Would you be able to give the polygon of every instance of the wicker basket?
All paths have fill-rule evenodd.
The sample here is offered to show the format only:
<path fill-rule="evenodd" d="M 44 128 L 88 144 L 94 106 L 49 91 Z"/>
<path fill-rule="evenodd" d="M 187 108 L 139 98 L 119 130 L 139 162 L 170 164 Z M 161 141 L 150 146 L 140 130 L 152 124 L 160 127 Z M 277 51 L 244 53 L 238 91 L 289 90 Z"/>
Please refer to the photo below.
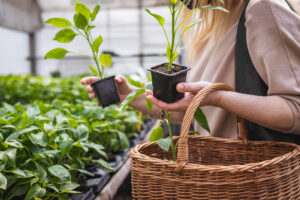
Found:
<path fill-rule="evenodd" d="M 300 179 L 299 146 L 290 143 L 272 142 L 255 142 L 247 141 L 247 134 L 243 120 L 239 120 L 239 136 L 242 140 L 225 139 L 201 136 L 188 136 L 188 132 L 195 110 L 209 93 L 218 90 L 231 90 L 230 87 L 224 84 L 215 84 L 205 88 L 198 93 L 188 109 L 184 118 L 180 137 L 173 140 L 179 140 L 177 162 L 171 161 L 171 152 L 167 152 L 159 148 L 156 142 L 143 144 L 136 147 L 131 150 L 132 191 L 133 199 L 153 200 L 180 199 L 192 200 L 197 199 L 288 199 L 300 199 Z"/>

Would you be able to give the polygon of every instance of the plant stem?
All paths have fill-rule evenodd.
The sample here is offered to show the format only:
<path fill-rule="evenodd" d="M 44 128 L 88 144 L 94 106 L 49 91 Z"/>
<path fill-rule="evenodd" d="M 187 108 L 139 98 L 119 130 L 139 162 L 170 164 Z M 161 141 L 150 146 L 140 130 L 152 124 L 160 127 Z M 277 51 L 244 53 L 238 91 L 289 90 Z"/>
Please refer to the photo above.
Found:
<path fill-rule="evenodd" d="M 95 52 L 93 51 L 92 46 L 91 40 L 90 38 L 90 34 L 87 32 L 85 32 L 86 36 L 86 38 L 91 48 L 93 54 L 93 58 L 96 64 L 98 71 L 100 79 L 103 79 L 103 75 L 101 70 L 99 64 L 98 58 Z"/>
<path fill-rule="evenodd" d="M 176 161 L 176 150 L 174 145 L 173 138 L 171 123 L 170 116 L 171 113 L 169 112 L 167 112 L 167 123 L 169 131 L 169 135 L 171 138 L 172 139 L 171 144 L 171 148 L 173 159 L 173 161 Z"/>
<path fill-rule="evenodd" d="M 172 12 L 171 10 L 172 18 L 172 40 L 170 52 L 170 58 L 168 67 L 168 71 L 171 72 L 172 70 L 172 61 L 174 50 L 175 34 L 176 36 L 175 29 L 175 24 L 176 26 L 175 19 L 175 14 L 176 16 L 175 9 L 175 4 L 172 3 Z"/>

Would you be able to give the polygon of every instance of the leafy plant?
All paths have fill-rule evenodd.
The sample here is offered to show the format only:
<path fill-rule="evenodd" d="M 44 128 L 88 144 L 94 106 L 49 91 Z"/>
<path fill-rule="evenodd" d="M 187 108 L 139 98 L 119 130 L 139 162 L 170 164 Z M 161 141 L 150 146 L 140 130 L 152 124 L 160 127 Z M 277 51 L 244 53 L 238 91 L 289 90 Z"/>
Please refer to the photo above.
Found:
<path fill-rule="evenodd" d="M 89 66 L 91 72 L 102 79 L 104 76 L 104 66 L 110 67 L 112 62 L 111 54 L 100 53 L 99 49 L 103 41 L 101 34 L 94 40 L 90 31 L 96 27 L 92 24 L 100 10 L 100 5 L 95 6 L 92 12 L 90 11 L 88 7 L 81 3 L 76 1 L 75 9 L 75 13 L 73 19 L 74 26 L 69 20 L 62 18 L 53 18 L 49 19 L 44 23 L 51 24 L 55 27 L 64 28 L 58 32 L 53 39 L 61 43 L 68 43 L 72 42 L 74 38 L 78 36 L 82 36 L 88 43 L 91 49 L 92 55 L 76 52 L 70 51 L 63 48 L 56 48 L 50 51 L 45 55 L 45 59 L 60 59 L 64 58 L 67 53 L 77 54 L 89 57 L 93 59 L 96 66 L 93 65 Z"/>
<path fill-rule="evenodd" d="M 183 8 L 184 4 L 187 0 L 183 0 L 182 3 L 178 3 L 181 1 L 175 0 L 167 0 L 168 6 L 169 8 L 172 21 L 171 26 L 171 36 L 169 37 L 164 26 L 165 20 L 163 17 L 157 14 L 152 13 L 149 9 L 145 9 L 146 12 L 157 20 L 159 24 L 162 28 L 166 39 L 167 41 L 167 50 L 166 52 L 168 61 L 168 71 L 170 72 L 172 71 L 173 63 L 177 57 L 178 54 L 177 49 L 183 36 L 185 32 L 199 23 L 203 19 L 199 19 L 193 22 L 187 26 L 186 27 L 182 27 L 185 21 L 195 13 L 201 9 L 218 9 L 227 12 L 227 10 L 222 7 L 218 6 L 205 6 L 197 8 L 193 10 L 180 22 L 179 21 L 180 15 Z M 219 1 L 224 4 L 223 0 Z"/>

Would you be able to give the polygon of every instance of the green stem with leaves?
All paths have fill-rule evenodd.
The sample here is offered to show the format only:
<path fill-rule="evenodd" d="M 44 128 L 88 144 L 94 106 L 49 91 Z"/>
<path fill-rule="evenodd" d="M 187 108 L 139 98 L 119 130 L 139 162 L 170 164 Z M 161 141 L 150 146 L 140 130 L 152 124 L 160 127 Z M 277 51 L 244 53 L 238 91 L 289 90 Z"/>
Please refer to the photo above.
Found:
<path fill-rule="evenodd" d="M 171 7 L 172 23 L 172 39 L 170 52 L 170 56 L 171 60 L 170 58 L 168 66 L 168 71 L 171 72 L 172 70 L 172 66 L 173 62 L 172 60 L 174 53 L 174 46 L 176 33 L 175 29 L 176 23 L 175 19 L 176 15 L 175 8 L 175 4 L 172 3 Z"/>
<path fill-rule="evenodd" d="M 167 112 L 167 122 L 169 131 L 169 135 L 171 138 L 172 139 L 171 144 L 171 149 L 172 153 L 173 161 L 176 161 L 176 150 L 174 145 L 173 138 L 171 123 L 170 117 L 171 113 L 169 112 Z"/>

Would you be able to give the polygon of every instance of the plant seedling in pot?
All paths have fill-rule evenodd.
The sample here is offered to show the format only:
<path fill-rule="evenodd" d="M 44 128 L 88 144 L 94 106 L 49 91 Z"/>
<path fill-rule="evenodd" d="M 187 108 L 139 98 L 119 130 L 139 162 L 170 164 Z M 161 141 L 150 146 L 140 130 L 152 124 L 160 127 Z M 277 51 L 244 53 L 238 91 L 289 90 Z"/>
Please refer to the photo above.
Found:
<path fill-rule="evenodd" d="M 56 48 L 50 51 L 45 55 L 45 59 L 62 59 L 68 53 L 78 54 L 92 58 L 94 61 L 95 65 L 89 66 L 91 72 L 100 78 L 100 80 L 91 84 L 102 106 L 105 107 L 119 102 L 120 100 L 119 93 L 113 76 L 105 78 L 104 75 L 104 67 L 110 67 L 112 63 L 112 59 L 110 54 L 101 53 L 99 49 L 103 41 L 101 34 L 95 39 L 92 38 L 91 30 L 96 27 L 92 24 L 100 10 L 100 5 L 95 6 L 94 10 L 91 12 L 88 7 L 81 3 L 76 0 L 74 19 L 73 17 L 74 26 L 69 20 L 62 18 L 53 18 L 49 19 L 44 23 L 51 24 L 56 27 L 64 28 L 58 32 L 53 39 L 61 43 L 71 43 L 76 36 L 82 36 L 88 43 L 91 49 L 92 55 L 76 52 L 70 51 L 63 48 Z"/>
<path fill-rule="evenodd" d="M 184 5 L 188 0 L 183 0 L 181 4 L 179 0 L 167 0 L 172 20 L 171 27 L 171 36 L 169 37 L 164 26 L 165 20 L 162 16 L 153 13 L 149 10 L 145 8 L 145 11 L 156 19 L 163 30 L 165 37 L 167 41 L 167 49 L 166 53 L 168 61 L 168 63 L 161 64 L 153 67 L 148 70 L 151 71 L 153 87 L 153 92 L 155 97 L 167 103 L 171 103 L 175 102 L 180 99 L 185 95 L 176 91 L 176 85 L 180 82 L 185 82 L 187 73 L 191 68 L 172 63 L 176 60 L 178 54 L 177 50 L 180 43 L 185 32 L 199 23 L 202 19 L 197 20 L 185 27 L 183 27 L 184 22 L 196 12 L 202 9 L 219 9 L 225 11 L 227 11 L 223 8 L 218 6 L 205 6 L 192 10 L 179 24 L 179 17 Z"/>

